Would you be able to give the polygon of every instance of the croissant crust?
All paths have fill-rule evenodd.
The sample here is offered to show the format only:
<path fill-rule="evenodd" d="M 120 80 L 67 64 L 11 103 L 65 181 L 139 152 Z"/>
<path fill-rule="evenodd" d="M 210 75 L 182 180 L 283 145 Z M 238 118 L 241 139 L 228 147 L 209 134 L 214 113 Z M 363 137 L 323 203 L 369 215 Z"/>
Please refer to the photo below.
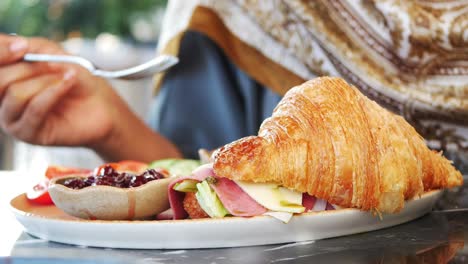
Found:
<path fill-rule="evenodd" d="M 391 113 L 366 97 L 355 88 L 339 78 L 321 77 L 292 88 L 279 103 L 271 116 L 262 123 L 257 136 L 251 136 L 240 139 L 224 146 L 213 154 L 215 174 L 235 180 L 264 183 L 275 183 L 300 192 L 305 192 L 343 207 L 350 207 L 381 212 L 398 212 L 404 205 L 405 200 L 421 195 L 424 191 L 461 185 L 463 180 L 461 173 L 454 168 L 449 161 L 439 153 L 429 150 L 423 139 L 402 117 Z"/>

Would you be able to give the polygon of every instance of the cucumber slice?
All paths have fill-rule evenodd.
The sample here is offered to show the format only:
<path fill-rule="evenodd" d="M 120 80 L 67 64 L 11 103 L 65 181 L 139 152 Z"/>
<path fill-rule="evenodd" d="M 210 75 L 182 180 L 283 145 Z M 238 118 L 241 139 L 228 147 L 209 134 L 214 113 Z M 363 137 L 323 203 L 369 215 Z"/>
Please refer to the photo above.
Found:
<path fill-rule="evenodd" d="M 201 163 L 199 160 L 185 159 L 161 159 L 163 160 L 158 160 L 151 163 L 150 162 L 149 168 L 162 168 L 166 169 L 170 172 L 172 176 L 187 176 L 191 174 L 193 170 L 201 165 Z"/>
<path fill-rule="evenodd" d="M 157 160 L 150 163 L 148 167 L 149 168 L 162 168 L 167 169 L 178 159 L 160 159 L 162 160 Z"/>
<path fill-rule="evenodd" d="M 212 190 L 207 181 L 204 181 L 195 185 L 198 190 L 195 195 L 198 202 L 200 206 L 210 217 L 215 218 L 222 218 L 228 214 L 228 212 L 219 199 L 216 193 Z"/>
<path fill-rule="evenodd" d="M 181 182 L 175 184 L 173 188 L 174 190 L 182 192 L 196 192 L 197 190 L 196 184 L 199 182 L 195 180 L 192 180 L 188 179 Z"/>

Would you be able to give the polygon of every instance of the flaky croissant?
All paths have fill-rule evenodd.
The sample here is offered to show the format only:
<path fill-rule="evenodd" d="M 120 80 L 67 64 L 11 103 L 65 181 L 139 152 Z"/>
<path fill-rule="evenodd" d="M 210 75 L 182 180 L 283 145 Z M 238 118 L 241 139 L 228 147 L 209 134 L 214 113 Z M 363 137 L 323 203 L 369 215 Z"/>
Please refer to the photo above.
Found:
<path fill-rule="evenodd" d="M 258 135 L 243 138 L 224 146 L 214 153 L 214 170 L 217 175 L 235 180 L 266 183 L 275 183 L 300 192 L 305 192 L 343 207 L 350 207 L 380 212 L 398 212 L 404 205 L 405 200 L 421 195 L 424 191 L 461 185 L 463 180 L 461 175 L 442 154 L 429 150 L 422 137 L 401 117 L 391 113 L 366 97 L 355 88 L 339 78 L 321 77 L 307 82 L 289 90 L 277 106 L 271 117 L 265 120 L 260 127 Z"/>

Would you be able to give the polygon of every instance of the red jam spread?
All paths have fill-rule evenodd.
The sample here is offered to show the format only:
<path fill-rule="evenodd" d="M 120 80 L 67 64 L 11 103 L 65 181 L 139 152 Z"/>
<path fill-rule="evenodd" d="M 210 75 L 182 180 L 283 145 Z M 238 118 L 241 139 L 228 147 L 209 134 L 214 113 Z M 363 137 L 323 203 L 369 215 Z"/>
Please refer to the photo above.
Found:
<path fill-rule="evenodd" d="M 125 188 L 137 187 L 151 181 L 165 178 L 163 174 L 159 172 L 154 169 L 149 169 L 138 175 L 128 172 L 119 172 L 110 166 L 104 166 L 96 172 L 85 178 L 72 178 L 65 180 L 62 184 L 69 188 L 74 189 L 82 189 L 89 186 L 104 185 Z"/>

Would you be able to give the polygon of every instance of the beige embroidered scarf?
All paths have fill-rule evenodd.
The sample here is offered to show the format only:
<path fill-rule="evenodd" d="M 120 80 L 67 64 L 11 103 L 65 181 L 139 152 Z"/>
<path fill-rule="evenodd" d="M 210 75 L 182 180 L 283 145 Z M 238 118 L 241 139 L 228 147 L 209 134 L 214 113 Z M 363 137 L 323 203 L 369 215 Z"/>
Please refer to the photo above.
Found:
<path fill-rule="evenodd" d="M 256 80 L 283 95 L 290 87 L 319 75 L 341 76 L 354 84 L 369 97 L 411 122 L 433 147 L 456 153 L 455 159 L 468 161 L 468 0 L 410 0 L 406 1 L 392 0 L 318 0 L 312 1 L 288 0 L 194 0 L 188 1 L 176 0 L 169 3 L 158 52 L 177 54 L 180 40 L 186 30 L 195 30 L 205 33 L 220 46 L 231 60 Z"/>

